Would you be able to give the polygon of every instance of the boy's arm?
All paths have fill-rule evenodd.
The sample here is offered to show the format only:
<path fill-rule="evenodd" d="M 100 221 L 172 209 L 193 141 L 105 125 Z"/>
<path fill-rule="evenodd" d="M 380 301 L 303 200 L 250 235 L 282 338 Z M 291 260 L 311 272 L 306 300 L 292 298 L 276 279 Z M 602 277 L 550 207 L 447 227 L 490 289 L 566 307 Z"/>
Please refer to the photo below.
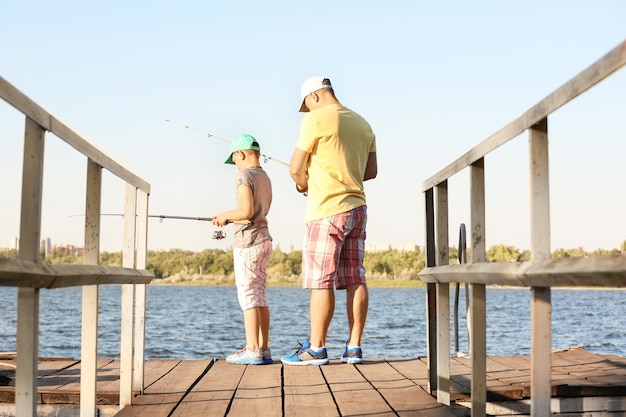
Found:
<path fill-rule="evenodd" d="M 222 226 L 226 225 L 228 220 L 238 221 L 239 220 L 250 220 L 254 214 L 254 202 L 251 187 L 241 184 L 237 188 L 237 192 L 239 205 L 238 208 L 214 216 L 212 223 L 218 226 Z"/>

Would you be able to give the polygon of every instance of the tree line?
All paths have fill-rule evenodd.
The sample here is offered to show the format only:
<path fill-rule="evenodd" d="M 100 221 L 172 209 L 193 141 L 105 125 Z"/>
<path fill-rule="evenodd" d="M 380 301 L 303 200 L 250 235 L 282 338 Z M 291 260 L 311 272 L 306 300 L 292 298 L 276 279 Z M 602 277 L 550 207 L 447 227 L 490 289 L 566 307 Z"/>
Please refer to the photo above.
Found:
<path fill-rule="evenodd" d="M 206 249 L 200 252 L 178 249 L 148 251 L 147 268 L 157 279 L 167 279 L 173 277 L 210 277 L 226 281 L 231 280 L 234 275 L 232 250 Z M 425 266 L 425 254 L 422 250 L 408 251 L 390 249 L 384 251 L 366 252 L 364 261 L 369 279 L 407 281 L 419 279 L 417 275 Z M 277 244 L 270 257 L 267 272 L 270 281 L 298 282 L 301 272 L 301 250 L 294 250 L 284 253 Z M 518 250 L 516 247 L 501 244 L 492 246 L 486 251 L 487 262 L 521 262 L 530 260 L 530 250 Z M 82 255 L 71 253 L 66 247 L 56 247 L 47 256 L 41 255 L 46 264 L 82 264 Z M 590 252 L 586 251 L 582 248 L 565 249 L 561 248 L 552 252 L 552 258 L 561 258 L 620 254 L 626 246 L 625 240 L 621 250 L 615 249 L 608 250 L 600 249 Z M 122 265 L 122 252 L 101 252 L 100 257 L 100 265 Z M 450 264 L 458 263 L 458 248 L 450 247 L 449 254 Z M 15 250 L 0 250 L 0 257 L 15 259 L 17 255 Z M 471 261 L 471 250 L 467 249 L 467 259 Z"/>

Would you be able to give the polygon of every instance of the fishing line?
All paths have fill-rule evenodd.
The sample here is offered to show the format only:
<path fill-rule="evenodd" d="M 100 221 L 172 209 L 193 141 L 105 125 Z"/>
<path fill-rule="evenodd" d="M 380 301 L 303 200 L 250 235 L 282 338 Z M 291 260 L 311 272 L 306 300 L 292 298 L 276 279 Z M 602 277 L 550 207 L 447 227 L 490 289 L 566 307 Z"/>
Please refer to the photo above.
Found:
<path fill-rule="evenodd" d="M 226 139 L 201 130 L 190 126 L 184 123 L 170 119 L 165 119 L 165 122 L 171 122 L 176 123 L 182 126 L 186 129 L 194 130 L 199 133 L 215 139 L 223 141 L 227 143 L 231 143 L 231 140 Z M 265 154 L 261 154 L 266 164 L 270 160 L 275 161 L 285 166 L 289 167 L 289 164 L 281 160 L 272 157 Z M 309 196 L 308 195 L 308 191 L 301 194 L 305 197 Z"/>
<path fill-rule="evenodd" d="M 172 120 L 173 119 L 166 119 L 165 122 L 170 122 L 178 124 L 182 126 L 186 129 L 189 129 L 201 134 L 202 134 L 214 139 L 220 140 L 227 143 L 231 143 L 232 141 L 212 134 L 190 126 L 184 123 Z M 265 154 L 261 154 L 265 163 L 266 163 L 270 160 L 272 160 L 288 167 L 289 164 L 281 160 L 277 159 Z"/>

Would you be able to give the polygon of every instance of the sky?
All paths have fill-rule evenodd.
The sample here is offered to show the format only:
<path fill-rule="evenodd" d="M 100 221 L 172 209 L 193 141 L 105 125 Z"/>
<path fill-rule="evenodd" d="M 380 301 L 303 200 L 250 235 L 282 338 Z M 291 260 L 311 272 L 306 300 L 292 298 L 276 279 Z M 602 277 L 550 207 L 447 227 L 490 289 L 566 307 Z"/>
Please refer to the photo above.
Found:
<path fill-rule="evenodd" d="M 257 137 L 265 154 L 288 163 L 294 148 L 300 124 L 300 84 L 311 75 L 330 77 L 340 102 L 368 119 L 377 137 L 379 177 L 365 183 L 368 209 L 368 248 L 425 244 L 423 182 L 514 119 L 625 40 L 626 3 L 621 0 L 401 1 L 383 2 L 364 0 L 302 2 L 288 1 L 65 1 L 0 0 L 0 75 L 88 141 L 151 184 L 149 214 L 208 217 L 235 207 L 234 166 L 223 164 L 229 153 L 228 144 L 207 134 L 230 140 L 242 132 Z M 624 189 L 624 156 L 626 152 L 626 69 L 622 69 L 549 117 L 551 249 L 583 247 L 587 250 L 619 248 L 626 237 L 626 193 Z M 513 246 L 521 250 L 530 248 L 528 165 L 528 134 L 524 133 L 486 157 L 486 244 Z M 46 136 L 42 236 L 57 244 L 83 245 L 86 158 L 49 132 Z M 24 118 L 17 110 L 0 100 L 0 177 L 4 188 L 0 194 L 0 248 L 9 246 L 19 234 Z M 301 249 L 306 198 L 298 194 L 285 166 L 272 160 L 262 164 L 272 180 L 274 201 L 268 218 L 273 241 L 284 251 Z M 212 240 L 213 224 L 194 220 L 150 219 L 147 245 L 150 250 L 195 250 L 232 248 L 232 226 L 225 226 L 226 240 Z M 451 245 L 457 246 L 460 223 L 470 224 L 467 169 L 449 179 Z M 104 173 L 102 213 L 123 213 L 124 185 L 110 173 Z M 123 250 L 123 220 L 116 216 L 102 216 L 101 251 Z"/>

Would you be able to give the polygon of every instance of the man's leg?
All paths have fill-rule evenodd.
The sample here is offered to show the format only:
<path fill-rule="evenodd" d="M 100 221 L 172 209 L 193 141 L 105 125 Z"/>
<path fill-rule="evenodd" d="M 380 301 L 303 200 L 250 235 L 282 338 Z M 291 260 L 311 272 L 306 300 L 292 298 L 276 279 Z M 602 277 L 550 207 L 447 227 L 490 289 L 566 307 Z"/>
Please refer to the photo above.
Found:
<path fill-rule="evenodd" d="M 368 290 L 366 284 L 353 284 L 347 286 L 346 303 L 347 313 L 349 325 L 349 335 L 348 345 L 353 346 L 360 346 L 363 332 L 367 316 L 369 299 L 368 298 Z"/>
<path fill-rule="evenodd" d="M 329 289 L 311 289 L 310 300 L 310 325 L 311 329 L 310 342 L 311 346 L 321 347 L 326 346 L 326 337 L 333 316 L 335 305 L 335 296 L 333 288 Z"/>

